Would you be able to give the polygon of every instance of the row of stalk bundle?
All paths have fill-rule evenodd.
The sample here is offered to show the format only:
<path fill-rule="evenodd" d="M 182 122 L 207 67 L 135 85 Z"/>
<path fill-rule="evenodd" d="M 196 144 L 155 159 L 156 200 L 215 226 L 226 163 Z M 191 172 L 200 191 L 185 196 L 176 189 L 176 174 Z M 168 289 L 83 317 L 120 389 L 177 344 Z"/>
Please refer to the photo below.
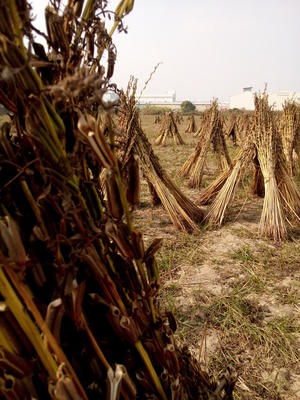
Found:
<path fill-rule="evenodd" d="M 217 156 L 220 173 L 201 193 L 195 204 L 200 205 L 210 204 L 204 219 L 210 226 L 218 227 L 223 223 L 241 180 L 245 174 L 253 173 L 252 194 L 257 195 L 264 198 L 259 230 L 260 235 L 269 237 L 275 240 L 282 240 L 288 238 L 288 230 L 298 226 L 300 221 L 300 192 L 294 176 L 299 167 L 298 161 L 300 154 L 300 109 L 294 100 L 286 101 L 282 113 L 274 112 L 268 103 L 268 94 L 255 95 L 255 111 L 251 114 L 247 114 L 247 123 L 243 125 L 243 134 L 237 143 L 235 125 L 242 119 L 232 114 L 228 119 L 226 132 L 222 129 L 221 114 L 214 103 L 204 117 L 204 121 L 198 141 L 194 151 L 179 172 L 179 176 L 189 177 L 189 186 L 200 188 L 207 156 L 211 145 Z M 235 146 L 239 143 L 239 148 L 232 162 L 229 157 L 226 142 L 230 136 Z"/>

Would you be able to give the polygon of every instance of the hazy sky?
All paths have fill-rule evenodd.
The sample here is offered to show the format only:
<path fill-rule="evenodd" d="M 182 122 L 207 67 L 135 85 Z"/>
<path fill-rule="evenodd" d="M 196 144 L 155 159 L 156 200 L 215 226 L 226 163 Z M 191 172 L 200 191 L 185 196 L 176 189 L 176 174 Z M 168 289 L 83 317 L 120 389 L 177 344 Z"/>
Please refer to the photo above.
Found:
<path fill-rule="evenodd" d="M 128 27 L 128 34 L 115 32 L 113 39 L 117 49 L 117 58 L 113 80 L 120 87 L 126 88 L 130 75 L 138 79 L 140 91 L 157 64 L 161 63 L 148 85 L 145 94 L 162 94 L 169 90 L 175 90 L 177 100 L 211 100 L 216 97 L 221 101 L 229 101 L 230 96 L 241 92 L 243 87 L 252 86 L 254 91 L 263 91 L 266 82 L 270 93 L 282 89 L 300 92 L 300 52 L 299 48 L 300 36 L 300 0 L 183 0 L 135 0 L 134 10 L 123 21 Z M 118 1 L 111 0 L 108 9 L 114 9 Z M 45 2 L 34 0 L 44 10 Z"/>

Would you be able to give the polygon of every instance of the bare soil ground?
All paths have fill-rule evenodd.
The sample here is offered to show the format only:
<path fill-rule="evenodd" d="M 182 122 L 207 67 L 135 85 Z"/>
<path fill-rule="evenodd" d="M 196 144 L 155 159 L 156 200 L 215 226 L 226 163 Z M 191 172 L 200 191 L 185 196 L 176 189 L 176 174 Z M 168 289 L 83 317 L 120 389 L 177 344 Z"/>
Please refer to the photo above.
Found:
<path fill-rule="evenodd" d="M 236 369 L 238 376 L 234 399 L 245 399 L 294 400 L 300 398 L 300 228 L 291 228 L 291 238 L 287 241 L 280 244 L 258 236 L 258 228 L 263 200 L 250 195 L 248 189 L 251 178 L 246 176 L 233 202 L 223 226 L 217 230 L 209 230 L 202 227 L 201 235 L 189 234 L 175 229 L 163 207 L 152 208 L 146 183 L 143 181 L 140 206 L 134 214 L 135 225 L 142 229 L 146 244 L 156 237 L 164 237 L 164 245 L 158 254 L 162 283 L 159 300 L 162 307 L 172 311 L 176 317 L 178 325 L 177 334 L 178 340 L 188 343 L 192 352 L 200 361 L 205 369 L 214 374 L 223 370 L 230 364 Z M 201 191 L 188 189 L 186 180 L 178 179 L 176 174 L 193 150 L 197 141 L 192 134 L 184 132 L 188 122 L 186 117 L 178 127 L 186 145 L 176 146 L 170 137 L 164 147 L 153 147 L 166 171 L 173 177 L 185 194 L 195 201 Z M 152 144 L 158 135 L 159 125 L 154 123 L 155 116 L 141 116 L 143 128 Z M 204 178 L 204 185 L 209 183 L 218 173 L 214 158 L 210 154 Z M 232 155 L 238 150 L 229 142 L 230 151 Z"/>

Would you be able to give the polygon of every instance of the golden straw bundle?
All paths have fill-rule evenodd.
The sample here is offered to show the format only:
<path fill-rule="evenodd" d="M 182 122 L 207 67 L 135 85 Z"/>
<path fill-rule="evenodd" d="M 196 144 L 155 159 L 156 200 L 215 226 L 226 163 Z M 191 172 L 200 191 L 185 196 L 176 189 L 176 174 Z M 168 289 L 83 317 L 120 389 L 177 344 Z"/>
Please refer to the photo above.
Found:
<path fill-rule="evenodd" d="M 260 223 L 260 235 L 267 236 L 275 240 L 284 240 L 287 236 L 287 230 L 285 224 L 285 218 L 279 191 L 276 179 L 275 168 L 276 170 L 277 156 L 278 132 L 277 132 L 273 114 L 268 104 L 268 96 L 265 94 L 255 96 L 255 111 L 253 116 L 252 131 L 257 151 L 257 156 L 264 179 L 265 193 L 263 208 Z"/>
<path fill-rule="evenodd" d="M 187 127 L 185 131 L 185 132 L 190 133 L 195 133 L 197 130 L 197 128 L 194 115 L 192 113 L 189 118 L 189 122 Z"/>
<path fill-rule="evenodd" d="M 230 170 L 223 173 L 217 181 L 218 185 L 211 185 L 211 187 L 208 191 L 212 197 L 214 195 L 216 196 L 211 205 L 205 218 L 211 226 L 219 226 L 222 224 L 228 209 L 233 199 L 240 180 L 246 168 L 249 164 L 254 154 L 254 147 L 253 142 L 249 139 L 233 160 Z M 202 195 L 201 201 L 208 197 L 208 192 L 206 195 Z M 217 190 L 222 182 L 222 186 L 218 192 L 211 190 L 213 189 Z"/>
<path fill-rule="evenodd" d="M 172 112 L 167 112 L 164 117 L 161 123 L 161 128 L 159 134 L 159 135 L 155 141 L 156 146 L 157 145 L 164 145 L 167 137 L 172 137 L 176 145 L 180 145 L 184 144 L 184 142 L 180 134 Z"/>
<path fill-rule="evenodd" d="M 282 139 L 284 154 L 285 154 L 288 172 L 290 176 L 294 175 L 296 167 L 293 156 L 294 152 L 299 155 L 300 145 L 299 141 L 300 137 L 300 108 L 294 100 L 290 100 L 284 102 L 282 116 L 279 123 L 280 125 L 280 131 Z"/>
<path fill-rule="evenodd" d="M 120 92 L 121 104 L 119 115 L 120 115 L 118 124 L 119 130 L 125 133 L 121 151 L 124 164 L 132 151 L 139 156 L 143 173 L 151 187 L 159 198 L 169 214 L 172 221 L 176 228 L 186 230 L 200 232 L 195 222 L 201 222 L 203 219 L 203 213 L 191 200 L 186 197 L 161 166 L 159 161 L 152 148 L 140 125 L 138 117 L 135 111 L 135 96 L 136 84 L 131 81 L 128 86 L 126 94 Z M 129 92 L 132 87 L 132 93 Z"/>
<path fill-rule="evenodd" d="M 220 113 L 217 100 L 215 100 L 205 114 L 200 136 L 194 151 L 185 163 L 178 173 L 178 176 L 185 177 L 190 176 L 188 186 L 193 188 L 201 186 L 207 154 L 212 143 L 213 146 L 213 150 L 217 157 L 220 170 L 225 170 L 229 167 L 231 163 L 224 136 L 223 129 L 223 120 Z"/>

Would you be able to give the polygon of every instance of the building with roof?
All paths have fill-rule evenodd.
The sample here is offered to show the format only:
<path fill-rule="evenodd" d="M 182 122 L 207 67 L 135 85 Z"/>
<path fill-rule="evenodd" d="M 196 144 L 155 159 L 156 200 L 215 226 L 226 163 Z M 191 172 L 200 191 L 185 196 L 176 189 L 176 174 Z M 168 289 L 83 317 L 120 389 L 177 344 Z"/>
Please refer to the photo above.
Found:
<path fill-rule="evenodd" d="M 234 108 L 246 110 L 254 110 L 254 93 L 252 93 L 252 87 L 245 87 L 244 89 L 243 87 L 243 92 L 232 96 L 230 98 L 229 108 L 232 109 Z"/>
<path fill-rule="evenodd" d="M 165 94 L 152 95 L 148 94 L 142 94 L 139 98 L 139 104 L 149 104 L 168 103 L 172 103 L 176 102 L 176 91 L 172 90 L 168 90 Z"/>
<path fill-rule="evenodd" d="M 243 92 L 239 94 L 231 96 L 229 105 L 230 109 L 236 108 L 243 110 L 254 110 L 254 94 L 252 91 L 252 87 L 243 88 Z M 300 93 L 293 92 L 288 90 L 280 90 L 273 93 L 268 94 L 268 101 L 273 110 L 279 111 L 283 109 L 283 106 L 286 100 L 294 100 L 300 104 Z"/>
<path fill-rule="evenodd" d="M 286 90 L 279 90 L 279 91 L 272 93 L 268 95 L 268 100 L 270 107 L 271 105 L 274 110 L 282 110 L 284 105 L 285 101 L 290 100 L 295 100 L 300 106 L 300 93 L 298 93 Z"/>

